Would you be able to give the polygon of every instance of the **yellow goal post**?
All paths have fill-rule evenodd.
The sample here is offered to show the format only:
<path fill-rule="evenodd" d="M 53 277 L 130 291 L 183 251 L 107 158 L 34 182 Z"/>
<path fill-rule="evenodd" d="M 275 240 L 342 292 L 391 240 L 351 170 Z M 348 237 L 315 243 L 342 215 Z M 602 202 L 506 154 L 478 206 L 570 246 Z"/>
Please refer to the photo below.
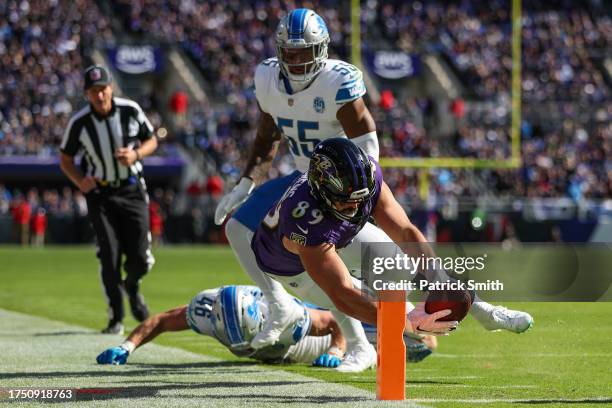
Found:
<path fill-rule="evenodd" d="M 509 158 L 500 160 L 453 157 L 421 157 L 413 158 L 391 157 L 381 157 L 380 161 L 381 167 L 429 169 L 436 168 L 473 169 L 513 169 L 521 166 L 520 144 L 521 106 L 521 0 L 512 0 L 512 59 L 511 82 L 511 153 Z M 351 59 L 353 64 L 362 69 L 361 54 L 360 0 L 351 0 Z"/>

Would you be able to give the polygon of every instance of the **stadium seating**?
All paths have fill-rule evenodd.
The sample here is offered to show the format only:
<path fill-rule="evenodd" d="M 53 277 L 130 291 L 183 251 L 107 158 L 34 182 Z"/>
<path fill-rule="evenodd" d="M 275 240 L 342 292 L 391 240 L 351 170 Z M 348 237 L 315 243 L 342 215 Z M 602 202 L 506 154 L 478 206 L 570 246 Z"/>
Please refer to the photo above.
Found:
<path fill-rule="evenodd" d="M 248 147 L 255 133 L 258 111 L 252 89 L 254 68 L 261 59 L 275 54 L 273 32 L 279 18 L 294 3 L 232 1 L 224 4 L 207 0 L 189 2 L 113 0 L 110 4 L 111 15 L 103 15 L 97 7 L 87 0 L 29 1 L 1 3 L 0 51 L 0 156 L 31 155 L 42 157 L 55 156 L 69 115 L 82 103 L 80 70 L 89 62 L 88 53 L 93 45 L 111 42 L 119 35 L 136 39 L 153 36 L 183 48 L 201 72 L 214 96 L 227 102 L 221 106 L 192 106 L 186 124 L 174 137 L 189 149 L 199 149 L 213 162 L 217 172 L 230 183 L 238 177 Z M 496 197 L 566 197 L 574 200 L 612 198 L 612 176 L 608 159 L 612 156 L 612 97 L 602 58 L 611 53 L 611 19 L 598 1 L 580 2 L 555 1 L 524 5 L 522 67 L 523 117 L 522 130 L 522 169 L 471 172 L 442 170 L 430 171 L 430 205 L 456 200 L 472 200 L 485 195 Z M 450 145 L 441 145 L 438 139 L 428 134 L 426 124 L 432 120 L 432 101 L 419 96 L 396 100 L 390 105 L 376 105 L 366 100 L 376 120 L 382 156 L 398 157 L 433 157 L 451 154 L 486 159 L 503 159 L 509 157 L 510 119 L 511 22 L 509 0 L 445 2 L 436 0 L 424 2 L 363 2 L 362 19 L 380 28 L 367 30 L 366 42 L 388 44 L 407 52 L 441 54 L 466 88 L 465 113 L 457 117 L 457 130 Z M 328 23 L 332 37 L 330 57 L 348 58 L 350 30 L 347 5 L 339 8 L 335 2 L 320 0 L 311 3 Z M 387 169 L 385 177 L 401 201 L 420 206 L 417 176 L 415 170 Z M 286 149 L 282 149 L 269 176 L 288 173 L 292 168 Z M 162 126 L 161 114 L 146 101 L 142 102 L 155 126 Z M 0 197 L 0 211 L 7 207 L 9 199 Z"/>

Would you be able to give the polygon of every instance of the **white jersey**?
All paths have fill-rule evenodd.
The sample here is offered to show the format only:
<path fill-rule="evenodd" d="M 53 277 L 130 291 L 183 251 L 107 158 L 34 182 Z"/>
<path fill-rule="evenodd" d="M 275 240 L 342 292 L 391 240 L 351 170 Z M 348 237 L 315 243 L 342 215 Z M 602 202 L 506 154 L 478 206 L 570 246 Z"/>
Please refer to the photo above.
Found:
<path fill-rule="evenodd" d="M 331 335 L 317 337 L 313 336 L 306 336 L 296 344 L 289 347 L 289 350 L 284 357 L 284 362 L 291 363 L 303 363 L 310 364 L 321 355 L 327 353 L 327 352 L 331 346 Z"/>
<path fill-rule="evenodd" d="M 203 291 L 194 296 L 187 308 L 186 315 L 187 321 L 192 330 L 200 334 L 216 338 L 218 340 L 215 334 L 213 325 L 210 317 L 212 313 L 212 306 L 216 298 L 220 287 Z"/>
<path fill-rule="evenodd" d="M 296 362 L 310 363 L 320 355 L 326 352 L 330 346 L 331 340 L 331 335 L 317 337 L 305 335 L 296 343 L 291 336 L 281 335 L 281 342 L 272 346 L 263 348 L 256 351 L 252 349 L 236 350 L 230 349 L 231 352 L 241 357 L 248 357 L 267 362 Z M 186 313 L 187 322 L 194 331 L 200 334 L 212 337 L 224 344 L 223 339 L 220 339 L 215 332 L 213 324 L 210 318 L 213 310 L 213 305 L 220 288 L 215 288 L 202 291 L 193 298 L 187 308 Z M 256 286 L 245 286 L 254 291 L 260 292 Z M 265 298 L 262 298 L 262 302 L 265 302 Z M 308 326 L 310 325 L 308 318 Z M 299 301 L 299 303 L 306 309 Z"/>
<path fill-rule="evenodd" d="M 295 93 L 291 92 L 289 81 L 281 76 L 277 58 L 269 58 L 258 65 L 255 74 L 255 91 L 257 100 L 262 110 L 272 116 L 278 128 L 286 138 L 297 168 L 303 173 L 308 169 L 310 157 L 316 144 L 326 139 L 345 135 L 342 127 L 336 116 L 338 110 L 346 103 L 357 99 L 365 95 L 366 91 L 361 71 L 347 62 L 328 58 L 323 69 L 307 88 Z"/>

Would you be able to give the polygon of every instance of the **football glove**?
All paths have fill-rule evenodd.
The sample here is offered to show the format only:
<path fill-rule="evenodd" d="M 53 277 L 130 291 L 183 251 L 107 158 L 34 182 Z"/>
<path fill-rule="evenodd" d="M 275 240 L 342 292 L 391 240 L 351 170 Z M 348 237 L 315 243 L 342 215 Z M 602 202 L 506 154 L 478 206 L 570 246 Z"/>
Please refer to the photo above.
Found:
<path fill-rule="evenodd" d="M 216 225 L 221 225 L 229 213 L 244 202 L 248 197 L 255 187 L 255 184 L 253 180 L 247 177 L 242 177 L 237 185 L 233 188 L 231 192 L 224 196 L 219 203 L 215 211 L 215 216 L 214 220 Z"/>
<path fill-rule="evenodd" d="M 117 346 L 106 350 L 97 356 L 96 360 L 98 364 L 105 364 L 122 365 L 126 364 L 130 352 L 121 346 Z"/>
<path fill-rule="evenodd" d="M 342 360 L 338 356 L 331 354 L 326 354 L 328 353 L 320 355 L 317 359 L 313 361 L 312 365 L 318 367 L 320 367 L 335 368 L 339 366 Z"/>

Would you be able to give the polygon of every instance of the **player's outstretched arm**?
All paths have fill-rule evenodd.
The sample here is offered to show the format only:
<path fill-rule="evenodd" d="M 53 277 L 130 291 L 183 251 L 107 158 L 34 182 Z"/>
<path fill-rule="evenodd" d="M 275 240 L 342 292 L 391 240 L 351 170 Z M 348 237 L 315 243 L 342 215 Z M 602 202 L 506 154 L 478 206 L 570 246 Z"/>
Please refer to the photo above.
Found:
<path fill-rule="evenodd" d="M 384 232 L 407 254 L 417 257 L 423 254 L 428 257 L 435 256 L 433 250 L 427 242 L 426 238 L 415 225 L 411 223 L 402 207 L 395 199 L 387 184 L 383 182 L 381 186 L 381 192 L 373 214 L 374 219 Z M 458 322 L 454 321 L 444 322 L 436 321 L 452 312 L 447 309 L 429 315 L 424 311 L 423 304 L 419 304 L 408 316 L 407 331 L 416 332 L 425 332 L 430 334 L 441 335 L 447 334 L 457 326 Z"/>
<path fill-rule="evenodd" d="M 340 327 L 331 312 L 322 310 L 308 309 L 311 319 L 311 328 L 309 334 L 311 336 L 320 336 L 331 335 L 330 347 L 322 354 L 315 359 L 312 364 L 319 367 L 335 368 L 340 365 L 346 349 L 346 341 Z"/>
<path fill-rule="evenodd" d="M 330 348 L 335 348 L 340 350 L 343 352 L 346 348 L 346 341 L 340 327 L 331 312 L 324 310 L 308 309 L 311 319 L 311 326 L 309 334 L 311 336 L 320 336 L 331 335 L 331 341 Z"/>
<path fill-rule="evenodd" d="M 185 305 L 153 316 L 143 322 L 128 336 L 127 340 L 133 343 L 136 348 L 151 341 L 159 335 L 165 332 L 188 330 L 189 326 L 186 319 L 186 312 L 187 306 Z"/>
<path fill-rule="evenodd" d="M 287 239 L 283 239 L 285 246 L 292 246 L 291 250 L 296 251 L 300 258 L 307 272 L 319 287 L 327 294 L 338 310 L 364 322 L 375 325 L 377 312 L 375 303 L 363 295 L 360 290 L 354 287 L 351 277 L 346 267 L 337 253 L 333 244 L 326 243 L 312 246 L 302 246 Z"/>
<path fill-rule="evenodd" d="M 165 332 L 187 330 L 189 326 L 186 319 L 186 310 L 187 306 L 182 306 L 150 317 L 133 330 L 128 337 L 125 342 L 118 346 L 110 348 L 98 355 L 96 360 L 100 364 L 125 364 L 129 355 L 137 348 L 151 341 L 159 335 Z"/>
<path fill-rule="evenodd" d="M 260 117 L 255 140 L 251 148 L 248 161 L 242 177 L 230 193 L 226 194 L 221 200 L 217 206 L 214 220 L 217 225 L 221 225 L 229 213 L 243 203 L 248 197 L 258 183 L 265 179 L 277 151 L 281 135 L 271 115 L 260 110 Z"/>

